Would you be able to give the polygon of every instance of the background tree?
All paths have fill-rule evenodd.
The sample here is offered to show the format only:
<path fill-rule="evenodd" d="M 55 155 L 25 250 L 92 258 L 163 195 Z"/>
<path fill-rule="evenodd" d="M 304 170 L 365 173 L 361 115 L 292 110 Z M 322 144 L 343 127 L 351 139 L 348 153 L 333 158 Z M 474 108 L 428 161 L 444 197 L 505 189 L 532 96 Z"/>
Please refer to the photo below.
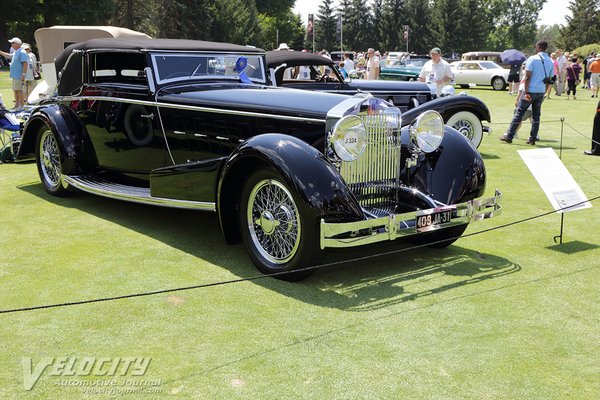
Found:
<path fill-rule="evenodd" d="M 432 29 L 433 41 L 437 46 L 441 48 L 444 53 L 456 51 L 461 47 L 461 42 L 465 39 L 462 35 L 461 29 L 464 25 L 464 18 L 462 14 L 463 9 L 459 6 L 457 7 L 458 0 L 435 0 L 432 11 L 432 19 L 431 23 Z"/>
<path fill-rule="evenodd" d="M 256 45 L 260 43 L 260 27 L 258 23 L 256 4 L 253 0 L 213 0 L 214 13 L 212 23 L 209 27 L 210 37 L 213 41 L 227 42 L 246 45 Z M 201 23 L 195 22 L 199 29 L 207 29 Z"/>
<path fill-rule="evenodd" d="M 278 16 L 267 16 L 261 23 L 261 34 L 260 47 L 269 50 L 277 48 L 281 42 L 287 43 L 289 47 L 295 50 L 302 50 L 304 47 L 305 30 L 300 15 L 294 14 L 290 8 L 284 13 Z M 277 42 L 277 37 L 279 38 Z"/>
<path fill-rule="evenodd" d="M 15 36 L 35 46 L 34 33 L 36 29 L 43 27 L 62 24 L 75 25 L 106 25 L 114 9 L 114 0 L 93 0 L 86 2 L 74 0 L 3 0 L 0 15 L 0 39 L 3 49 L 7 50 L 7 40 Z"/>
<path fill-rule="evenodd" d="M 338 15 L 342 15 L 343 41 L 343 45 L 344 49 L 355 49 L 354 44 L 352 39 L 357 33 L 358 28 L 355 22 L 359 19 L 355 15 L 355 11 L 352 0 L 340 0 L 338 7 Z"/>
<path fill-rule="evenodd" d="M 383 0 L 383 4 L 381 14 L 378 19 L 378 25 L 380 38 L 379 47 L 385 51 L 400 51 L 405 49 L 405 44 L 403 38 L 403 30 L 400 21 L 404 21 L 412 27 L 413 27 L 412 22 L 407 17 L 405 5 L 405 0 Z"/>
<path fill-rule="evenodd" d="M 159 5 L 158 1 L 154 0 L 114 0 L 113 15 L 109 21 L 99 25 L 105 25 L 107 24 L 115 26 L 123 27 L 134 30 L 143 32 L 153 37 L 159 37 L 159 28 L 157 23 L 160 23 L 161 18 L 157 18 L 157 9 Z M 166 13 L 164 18 L 168 19 L 171 15 Z M 177 37 L 175 36 L 164 36 L 167 37 Z"/>
<path fill-rule="evenodd" d="M 456 44 L 454 51 L 461 53 L 486 49 L 486 42 L 490 31 L 494 29 L 493 21 L 493 17 L 488 8 L 481 0 L 460 0 L 458 7 L 459 8 L 461 17 L 457 21 L 457 35 L 460 39 Z"/>
<path fill-rule="evenodd" d="M 201 40 L 211 40 L 209 29 L 200 30 L 196 27 L 200 24 L 206 27 L 212 26 L 215 13 L 212 3 L 206 0 L 170 0 L 172 1 L 160 2 L 156 9 L 157 11 L 156 15 L 161 17 L 157 19 L 157 36 L 164 38 L 179 38 Z"/>
<path fill-rule="evenodd" d="M 265 16 L 278 17 L 282 17 L 290 12 L 295 4 L 295 0 L 256 0 L 256 9 L 258 13 Z"/>
<path fill-rule="evenodd" d="M 489 0 L 490 10 L 494 22 L 494 26 L 488 37 L 487 46 L 487 50 L 494 50 L 501 51 L 508 48 L 525 49 L 529 49 L 534 43 L 537 30 L 537 21 L 539 12 L 546 0 Z"/>
<path fill-rule="evenodd" d="M 409 21 L 410 31 L 409 46 L 409 51 L 419 53 L 426 53 L 433 47 L 437 46 L 433 39 L 432 26 L 431 9 L 428 2 L 420 0 L 406 0 L 406 13 L 404 16 L 403 21 Z M 398 28 L 401 30 L 402 26 L 398 24 Z"/>
<path fill-rule="evenodd" d="M 566 16 L 567 25 L 560 30 L 558 41 L 559 46 L 566 49 L 573 49 L 582 45 L 594 43 L 600 40 L 600 0 L 572 0 L 568 6 L 572 16 Z"/>
<path fill-rule="evenodd" d="M 352 8 L 353 12 L 349 21 L 350 25 L 353 27 L 353 31 L 352 35 L 348 36 L 348 43 L 350 44 L 350 48 L 357 49 L 366 49 L 370 47 L 376 46 L 376 45 L 373 39 L 372 30 L 372 17 L 370 8 L 364 0 L 352 0 Z"/>
<path fill-rule="evenodd" d="M 538 27 L 536 35 L 535 42 L 542 40 L 546 41 L 549 45 L 547 51 L 549 53 L 555 51 L 558 46 L 565 46 L 560 44 L 559 38 L 561 33 L 561 27 L 557 24 L 552 25 L 542 25 Z"/>
<path fill-rule="evenodd" d="M 316 38 L 315 51 L 318 49 L 327 49 L 329 52 L 337 46 L 336 33 L 337 15 L 333 8 L 333 0 L 323 0 L 319 6 L 314 25 Z"/>
<path fill-rule="evenodd" d="M 383 14 L 383 0 L 373 0 L 371 7 L 371 14 L 372 18 L 371 23 L 371 37 L 375 47 L 381 50 L 380 46 L 382 41 L 381 30 L 381 18 Z M 382 56 L 384 51 L 387 51 L 387 49 L 382 49 Z"/>

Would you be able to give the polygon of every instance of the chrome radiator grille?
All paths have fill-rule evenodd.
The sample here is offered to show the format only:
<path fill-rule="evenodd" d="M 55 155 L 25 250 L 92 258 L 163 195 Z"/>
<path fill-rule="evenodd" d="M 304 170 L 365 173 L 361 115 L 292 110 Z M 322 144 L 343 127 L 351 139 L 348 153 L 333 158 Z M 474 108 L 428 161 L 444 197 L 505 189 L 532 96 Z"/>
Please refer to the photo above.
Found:
<path fill-rule="evenodd" d="M 340 173 L 359 201 L 360 205 L 367 209 L 372 209 L 375 213 L 379 209 L 385 212 L 392 210 L 395 204 L 396 188 L 399 184 L 400 163 L 401 149 L 400 131 L 398 127 L 400 122 L 398 116 L 385 114 L 366 115 L 362 117 L 367 130 L 368 142 L 363 155 L 353 162 L 343 162 L 340 169 Z"/>

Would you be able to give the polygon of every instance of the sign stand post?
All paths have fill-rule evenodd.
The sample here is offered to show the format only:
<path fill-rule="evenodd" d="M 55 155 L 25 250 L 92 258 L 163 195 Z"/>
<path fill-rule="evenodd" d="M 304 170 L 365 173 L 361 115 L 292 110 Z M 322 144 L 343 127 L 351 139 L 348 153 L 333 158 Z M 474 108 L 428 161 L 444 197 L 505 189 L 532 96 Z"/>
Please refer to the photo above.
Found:
<path fill-rule="evenodd" d="M 563 244 L 563 235 L 564 217 L 565 213 L 561 213 L 560 232 L 559 236 L 554 236 L 553 239 L 555 243 Z M 563 140 L 564 126 L 565 117 L 561 117 L 560 121 L 561 123 L 560 145 L 559 148 L 559 159 L 563 160 L 562 159 Z M 558 243 L 557 239 L 559 239 Z"/>

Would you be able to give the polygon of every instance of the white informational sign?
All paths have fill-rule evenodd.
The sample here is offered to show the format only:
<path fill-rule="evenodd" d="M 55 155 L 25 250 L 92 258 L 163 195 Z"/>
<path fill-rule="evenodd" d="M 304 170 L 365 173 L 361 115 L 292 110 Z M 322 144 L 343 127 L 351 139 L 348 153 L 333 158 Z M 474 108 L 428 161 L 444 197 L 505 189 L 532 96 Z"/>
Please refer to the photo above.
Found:
<path fill-rule="evenodd" d="M 552 148 L 539 148 L 541 149 L 523 150 L 518 150 L 519 154 L 542 189 L 555 210 L 562 212 L 567 212 L 592 207 L 591 203 L 587 201 L 587 198 L 567 169 Z M 576 204 L 577 206 L 569 207 Z"/>

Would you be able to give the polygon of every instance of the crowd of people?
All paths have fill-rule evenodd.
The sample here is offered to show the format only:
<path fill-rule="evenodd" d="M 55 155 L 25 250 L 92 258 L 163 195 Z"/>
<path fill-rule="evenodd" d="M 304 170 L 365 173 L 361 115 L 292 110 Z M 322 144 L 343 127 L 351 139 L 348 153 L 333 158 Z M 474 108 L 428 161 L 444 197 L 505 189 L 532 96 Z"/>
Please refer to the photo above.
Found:
<path fill-rule="evenodd" d="M 501 142 L 512 143 L 525 118 L 531 120 L 531 128 L 527 144 L 534 145 L 540 140 L 539 133 L 542 104 L 545 99 L 551 99 L 552 90 L 555 96 L 562 96 L 565 92 L 568 100 L 577 100 L 577 88 L 591 90 L 591 98 L 597 98 L 600 90 L 600 54 L 591 51 L 585 58 L 559 49 L 549 55 L 547 52 L 548 42 L 540 41 L 535 44 L 535 52 L 522 64 L 512 64 L 508 75 L 509 95 L 516 95 L 514 115 L 506 133 L 500 137 Z M 440 47 L 433 47 L 428 54 L 432 59 L 425 63 L 419 76 L 420 81 L 435 85 L 437 95 L 439 96 L 444 86 L 452 82 L 454 76 L 448 62 L 442 58 Z M 385 57 L 381 57 L 380 53 L 371 48 L 365 53 L 355 53 L 356 64 L 347 53 L 339 66 L 345 78 L 355 66 L 357 71 L 365 71 L 358 76 L 368 79 L 378 79 L 380 67 Z M 320 54 L 330 56 L 324 49 Z M 586 154 L 592 154 L 589 150 Z"/>
<path fill-rule="evenodd" d="M 10 60 L 10 70 L 9 74 L 12 81 L 12 88 L 15 102 L 13 110 L 18 111 L 22 110 L 28 97 L 31 93 L 36 85 L 36 80 L 40 79 L 39 69 L 37 59 L 31 48 L 30 44 L 22 42 L 17 36 L 8 41 L 11 45 L 9 52 L 0 51 L 0 55 Z"/>
<path fill-rule="evenodd" d="M 585 58 L 558 49 L 549 55 L 547 53 L 548 43 L 540 40 L 535 47 L 535 54 L 529 57 L 523 65 L 511 65 L 508 77 L 510 95 L 517 94 L 514 116 L 506 133 L 500 137 L 501 141 L 511 144 L 524 119 L 531 118 L 531 130 L 527 144 L 534 145 L 539 139 L 538 135 L 542 102 L 546 99 L 551 99 L 552 89 L 556 97 L 566 92 L 567 99 L 577 99 L 577 88 L 581 81 L 581 72 L 583 72 L 583 84 L 581 88 L 591 90 L 591 98 L 597 98 L 600 90 L 600 54 L 591 51 Z M 17 36 L 7 41 L 11 44 L 9 52 L 0 51 L 0 55 L 10 60 L 10 75 L 14 97 L 14 111 L 21 111 L 40 77 L 37 59 L 28 43 L 23 43 Z M 338 64 L 341 73 L 345 79 L 352 74 L 356 77 L 372 80 L 379 79 L 381 65 L 385 63 L 386 55 L 370 47 L 366 52 L 344 53 L 343 60 Z M 435 85 L 438 97 L 444 86 L 450 83 L 454 77 L 448 62 L 442 58 L 441 48 L 435 47 L 429 51 L 430 60 L 424 64 L 418 80 Z M 309 73 L 300 67 L 296 74 L 296 79 L 308 79 Z M 277 50 L 290 50 L 284 42 Z M 318 54 L 332 58 L 325 49 Z"/>

